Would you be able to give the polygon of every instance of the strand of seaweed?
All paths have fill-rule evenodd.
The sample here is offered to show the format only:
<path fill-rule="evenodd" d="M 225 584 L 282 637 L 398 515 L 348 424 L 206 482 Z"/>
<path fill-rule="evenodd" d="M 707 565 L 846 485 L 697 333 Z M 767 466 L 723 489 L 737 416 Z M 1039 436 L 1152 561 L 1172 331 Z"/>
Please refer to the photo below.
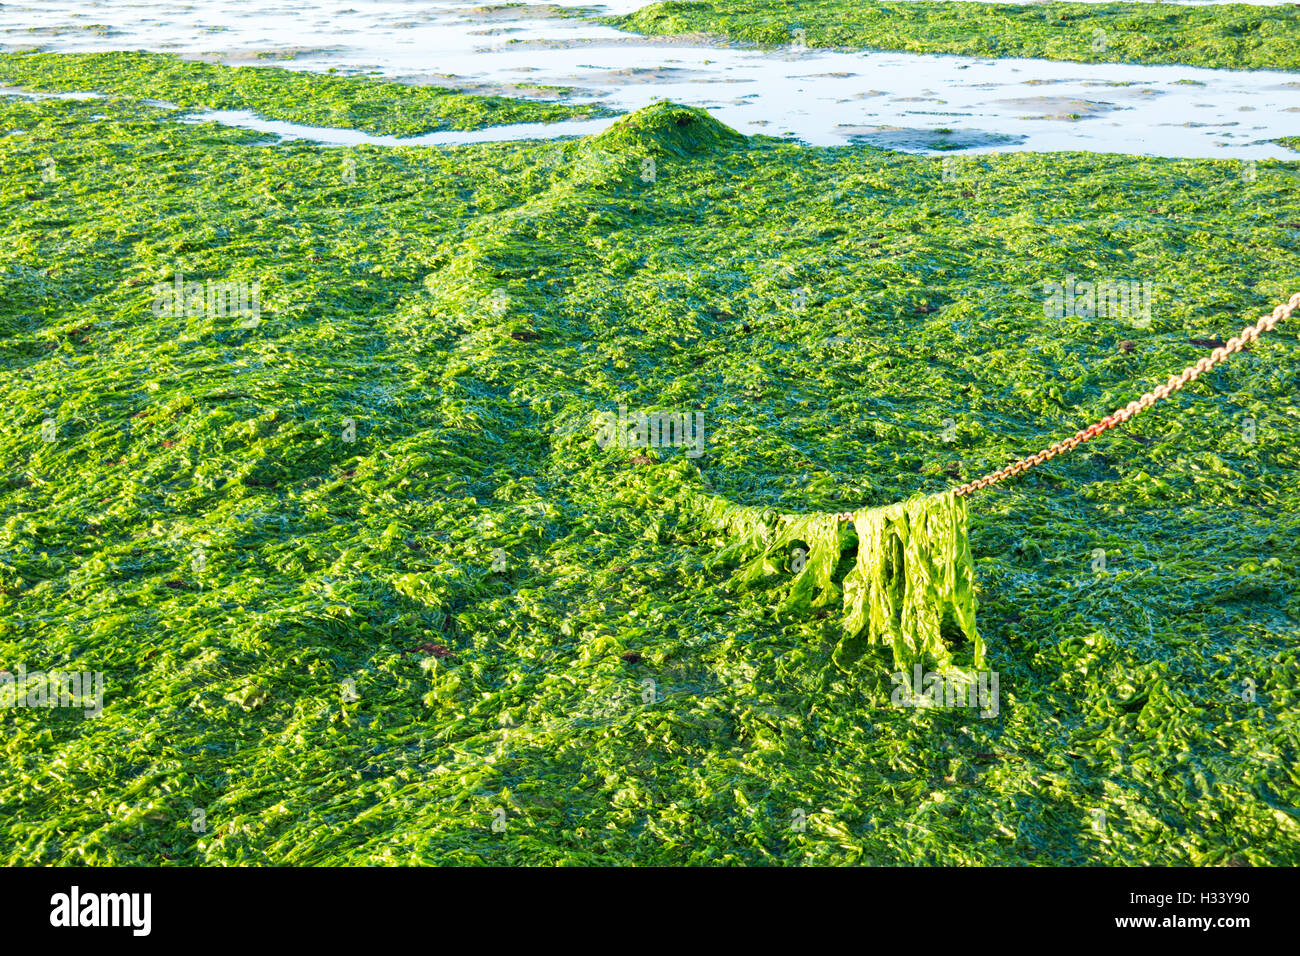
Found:
<path fill-rule="evenodd" d="M 950 492 L 919 496 L 886 506 L 859 509 L 846 525 L 838 514 L 785 515 L 769 508 L 742 506 L 711 495 L 696 495 L 690 507 L 700 525 L 721 535 L 726 542 L 710 563 L 742 562 L 730 581 L 738 590 L 755 586 L 780 574 L 794 552 L 802 552 L 777 614 L 805 615 L 823 608 L 842 608 L 841 637 L 832 655 L 836 665 L 846 669 L 873 644 L 890 648 L 896 666 L 904 670 L 928 657 L 944 666 L 952 664 L 950 645 L 961 636 L 973 646 L 973 667 L 984 665 L 984 645 L 977 632 L 973 561 L 968 536 L 967 502 Z M 837 573 L 848 551 L 854 551 L 851 568 L 840 578 Z"/>

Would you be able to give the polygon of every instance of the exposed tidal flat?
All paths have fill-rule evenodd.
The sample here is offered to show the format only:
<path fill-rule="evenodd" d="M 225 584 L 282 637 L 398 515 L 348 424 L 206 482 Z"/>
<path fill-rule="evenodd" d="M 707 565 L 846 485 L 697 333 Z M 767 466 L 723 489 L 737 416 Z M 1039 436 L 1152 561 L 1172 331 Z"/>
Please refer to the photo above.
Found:
<path fill-rule="evenodd" d="M 1242 159 L 1284 158 L 1275 140 L 1293 134 L 1300 105 L 1295 56 L 1299 7 L 1293 4 L 1242 4 L 879 2 L 745 0 L 736 4 L 675 3 L 640 6 L 632 0 L 593 6 L 572 2 L 493 5 L 364 0 L 340 9 L 311 0 L 242 0 L 238 5 L 62 0 L 56 8 L 9 4 L 0 9 L 0 49 L 85 54 L 55 69 L 32 59 L 21 72 L 65 90 L 80 77 L 114 86 L 180 85 L 192 100 L 200 91 L 226 104 L 207 107 L 208 116 L 274 133 L 356 144 L 360 136 L 413 138 L 426 145 L 484 140 L 484 129 L 502 127 L 502 138 L 596 133 L 609 124 L 597 121 L 666 99 L 702 108 L 741 133 L 790 136 L 813 146 L 863 142 L 911 151 L 1093 151 Z M 176 58 L 232 65 L 269 66 L 328 79 L 374 75 L 425 90 L 389 114 L 381 85 L 367 87 L 367 103 L 347 104 L 356 87 L 305 79 L 283 98 L 258 96 L 252 68 L 234 83 L 174 62 Z M 534 131 L 520 100 L 535 101 L 534 118 L 566 126 Z M 231 105 L 233 99 L 257 100 L 259 107 Z M 172 62 L 139 54 L 171 54 Z"/>
<path fill-rule="evenodd" d="M 961 58 L 910 54 L 802 54 L 792 60 L 782 55 L 751 53 L 725 69 L 742 75 L 721 81 L 707 72 L 669 83 L 642 84 L 639 72 L 622 73 L 599 100 L 584 99 L 566 88 L 538 87 L 549 97 L 528 99 L 450 88 L 260 65 L 226 65 L 137 50 L 75 53 L 0 53 L 0 95 L 71 98 L 129 97 L 148 105 L 173 110 L 178 122 L 217 122 L 265 133 L 277 139 L 301 138 L 332 145 L 452 145 L 525 139 L 557 139 L 603 132 L 620 116 L 662 99 L 664 89 L 701 101 L 715 117 L 751 134 L 776 132 L 812 145 L 863 143 L 916 154 L 1072 151 L 1247 160 L 1289 158 L 1287 140 L 1300 114 L 1300 84 L 1289 73 Z M 733 83 L 752 92 L 718 99 L 716 82 Z"/>
<path fill-rule="evenodd" d="M 697 495 L 798 512 L 838 511 L 948 489 L 1099 419 L 1296 291 L 1300 164 L 1290 160 L 1180 159 L 1075 151 L 917 157 L 861 144 L 821 147 L 738 133 L 701 109 L 659 102 L 582 139 L 441 146 L 316 145 L 211 123 L 177 124 L 178 108 L 247 109 L 288 120 L 401 134 L 581 118 L 580 104 L 491 97 L 268 69 L 247 80 L 228 67 L 130 55 L 86 80 L 86 58 L 39 60 L 44 85 L 105 91 L 97 100 L 0 98 L 4 244 L 0 244 L 0 535 L 0 670 L 103 674 L 102 709 L 0 707 L 0 858 L 8 863 L 1297 864 L 1300 584 L 1300 367 L 1290 324 L 1127 427 L 969 501 L 984 667 L 997 673 L 998 707 L 899 706 L 890 654 L 873 648 L 842 670 L 830 661 L 841 623 L 832 615 L 779 613 L 787 566 L 739 591 L 717 555 L 727 542 L 690 518 Z M 629 417 L 691 416 L 703 446 L 598 441 L 623 406 Z M 34 85 L 28 58 L 4 57 L 0 78 Z M 212 282 L 241 290 L 236 311 L 210 308 Z M 1141 285 L 1120 309 L 1096 291 Z"/>

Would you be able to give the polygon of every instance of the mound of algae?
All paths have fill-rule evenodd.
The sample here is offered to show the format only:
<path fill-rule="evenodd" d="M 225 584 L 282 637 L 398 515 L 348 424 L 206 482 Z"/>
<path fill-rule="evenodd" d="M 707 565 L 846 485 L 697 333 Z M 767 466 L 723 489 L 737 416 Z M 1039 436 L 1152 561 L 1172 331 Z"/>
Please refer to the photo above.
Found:
<path fill-rule="evenodd" d="M 944 667 L 953 664 L 951 646 L 963 637 L 972 645 L 974 667 L 982 667 L 985 653 L 976 628 L 973 563 L 968 538 L 968 516 L 965 502 L 950 493 L 919 495 L 889 506 L 859 509 L 847 523 L 836 513 L 788 514 L 772 507 L 746 506 L 700 491 L 691 482 L 676 489 L 688 520 L 722 539 L 712 565 L 741 561 L 730 582 L 736 590 L 772 587 L 787 575 L 789 585 L 776 613 L 791 620 L 842 609 L 841 636 L 831 660 L 845 671 L 873 644 L 888 646 L 898 669 L 910 674 L 912 665 L 929 660 Z M 739 145 L 744 137 L 704 111 L 664 101 L 622 119 L 582 146 L 586 160 L 612 177 L 627 172 L 613 167 L 642 162 L 644 157 L 685 160 Z M 579 176 L 570 183 L 590 184 Z"/>

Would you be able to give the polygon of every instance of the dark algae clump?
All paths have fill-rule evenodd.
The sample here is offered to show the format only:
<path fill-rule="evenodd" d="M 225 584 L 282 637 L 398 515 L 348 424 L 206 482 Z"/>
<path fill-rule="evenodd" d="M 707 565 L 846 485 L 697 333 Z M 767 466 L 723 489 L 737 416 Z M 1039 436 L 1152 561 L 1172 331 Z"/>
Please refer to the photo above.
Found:
<path fill-rule="evenodd" d="M 585 140 L 454 147 L 328 148 L 217 126 L 121 97 L 94 102 L 0 98 L 0 231 L 0 672 L 102 672 L 103 710 L 0 706 L 0 861 L 33 864 L 719 863 L 724 864 L 1298 864 L 1300 669 L 1300 363 L 1289 323 L 1125 428 L 959 503 L 947 492 L 1123 405 L 1295 291 L 1300 164 L 1175 160 L 1081 153 L 970 155 L 953 164 L 861 146 L 824 149 L 735 134 L 700 110 L 658 103 Z M 910 661 L 925 671 L 996 671 L 998 708 L 896 706 L 897 676 Z M 1044 285 L 1068 279 L 1151 282 L 1150 322 L 1082 309 L 1046 315 Z M 180 283 L 259 282 L 260 315 L 156 307 Z M 632 439 L 601 430 L 622 414 Z"/>
<path fill-rule="evenodd" d="M 724 2 L 687 2 L 668 0 L 607 21 L 621 29 L 650 34 L 707 34 L 770 47 L 799 43 L 811 47 L 900 50 L 917 53 L 947 53 L 981 57 L 1027 57 L 1086 62 L 1174 63 L 1211 68 L 1289 70 L 1300 69 L 1300 16 L 1293 5 L 1181 5 L 1158 3 L 1072 3 L 1048 2 L 1022 5 L 961 2 L 957 0 L 890 2 L 871 0 L 731 0 Z"/>

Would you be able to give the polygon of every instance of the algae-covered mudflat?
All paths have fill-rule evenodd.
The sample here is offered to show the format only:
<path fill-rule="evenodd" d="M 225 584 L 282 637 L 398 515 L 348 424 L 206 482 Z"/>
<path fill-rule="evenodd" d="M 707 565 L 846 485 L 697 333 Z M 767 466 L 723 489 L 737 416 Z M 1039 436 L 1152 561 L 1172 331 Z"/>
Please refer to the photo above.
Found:
<path fill-rule="evenodd" d="M 1291 321 L 1128 426 L 968 500 L 981 649 L 945 630 L 957 667 L 977 668 L 977 706 L 900 695 L 897 660 L 882 646 L 846 659 L 836 609 L 788 599 L 805 553 L 798 547 L 738 587 L 733 541 L 697 516 L 701 497 L 796 513 L 837 512 L 950 489 L 1102 418 L 1300 290 L 1300 161 L 1180 159 L 1075 151 L 934 157 L 741 135 L 699 108 L 662 101 L 585 138 L 440 147 L 323 146 L 210 123 L 178 123 L 173 104 L 404 133 L 597 114 L 600 105 L 491 98 L 371 80 L 123 56 L 119 59 L 0 58 L 4 82 L 106 93 L 98 99 L 0 97 L 0 404 L 0 861 L 9 864 L 463 864 L 1294 865 L 1300 862 L 1300 444 L 1300 327 Z M 69 707 L 47 676 L 96 675 L 103 690 Z"/>
<path fill-rule="evenodd" d="M 1050 2 L 1019 4 L 964 2 L 960 0 L 664 0 L 609 20 L 621 28 L 657 34 L 703 33 L 767 45 L 831 46 L 952 53 L 988 57 L 1037 57 L 1084 62 L 1175 63 L 1233 69 L 1296 69 L 1300 64 L 1300 22 L 1295 5 Z"/>

